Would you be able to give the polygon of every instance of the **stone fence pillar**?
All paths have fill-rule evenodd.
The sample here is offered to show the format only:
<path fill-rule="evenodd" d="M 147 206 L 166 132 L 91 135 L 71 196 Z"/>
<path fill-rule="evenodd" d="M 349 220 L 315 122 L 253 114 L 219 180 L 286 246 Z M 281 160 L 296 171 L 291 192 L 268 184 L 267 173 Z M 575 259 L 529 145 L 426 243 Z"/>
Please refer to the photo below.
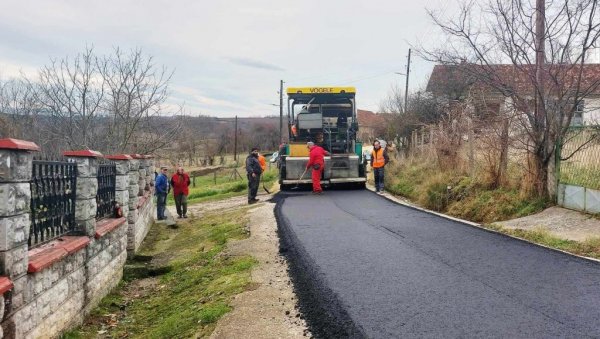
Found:
<path fill-rule="evenodd" d="M 98 158 L 103 156 L 101 153 L 90 150 L 84 150 L 80 151 L 69 151 L 62 153 L 66 158 L 77 163 L 77 174 L 75 219 L 77 226 L 77 232 L 92 237 L 94 236 L 96 229 L 96 219 L 97 205 L 96 198 L 98 187 L 97 173 L 98 169 Z"/>
<path fill-rule="evenodd" d="M 146 176 L 148 173 L 148 161 L 145 157 L 140 155 L 139 160 L 140 164 L 140 168 L 139 170 L 140 174 L 140 178 L 138 180 L 138 185 L 140 186 L 140 190 L 138 194 L 138 195 L 142 196 L 146 190 L 148 184 L 146 181 Z"/>
<path fill-rule="evenodd" d="M 129 201 L 130 203 L 129 186 L 129 177 L 131 156 L 124 154 L 122 155 L 114 155 L 106 156 L 105 158 L 113 161 L 116 165 L 116 176 L 115 199 L 120 205 L 122 209 L 123 215 L 126 218 L 128 218 L 130 208 Z"/>
<path fill-rule="evenodd" d="M 146 162 L 147 166 L 146 177 L 146 182 L 149 190 L 153 192 L 154 185 L 155 173 L 154 160 L 153 156 L 149 155 L 145 155 Z"/>
<path fill-rule="evenodd" d="M 0 276 L 8 276 L 14 284 L 12 299 L 6 301 L 13 308 L 20 307 L 23 303 L 27 280 L 28 254 L 28 241 L 30 230 L 30 211 L 31 193 L 30 182 L 32 175 L 32 168 L 33 152 L 40 151 L 39 147 L 32 142 L 23 141 L 14 139 L 0 139 Z"/>
<path fill-rule="evenodd" d="M 129 211 L 127 219 L 128 223 L 128 238 L 127 251 L 131 255 L 135 252 L 136 242 L 136 225 L 138 218 L 138 203 L 140 198 L 139 195 L 139 159 L 135 159 L 129 160 L 129 170 L 128 174 L 129 180 L 128 185 L 129 201 Z"/>

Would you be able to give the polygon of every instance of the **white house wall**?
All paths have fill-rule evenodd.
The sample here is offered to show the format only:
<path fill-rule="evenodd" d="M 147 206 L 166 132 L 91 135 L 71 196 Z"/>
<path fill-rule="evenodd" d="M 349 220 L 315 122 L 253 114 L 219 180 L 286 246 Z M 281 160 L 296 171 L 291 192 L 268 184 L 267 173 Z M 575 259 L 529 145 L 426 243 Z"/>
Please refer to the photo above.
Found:
<path fill-rule="evenodd" d="M 585 98 L 585 110 L 583 114 L 583 121 L 584 125 L 600 125 L 600 98 Z"/>

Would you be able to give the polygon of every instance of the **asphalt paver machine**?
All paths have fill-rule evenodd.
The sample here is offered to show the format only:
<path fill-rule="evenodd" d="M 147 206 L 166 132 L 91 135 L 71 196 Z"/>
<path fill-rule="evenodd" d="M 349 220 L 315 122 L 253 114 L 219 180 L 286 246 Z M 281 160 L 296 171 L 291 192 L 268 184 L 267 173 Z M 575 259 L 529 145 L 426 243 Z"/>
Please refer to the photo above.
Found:
<path fill-rule="evenodd" d="M 362 154 L 362 144 L 357 138 L 358 126 L 355 97 L 356 91 L 354 87 L 303 87 L 301 88 L 287 88 L 288 106 L 288 130 L 290 137 L 290 142 L 280 152 L 280 171 L 279 183 L 283 191 L 299 184 L 311 184 L 310 175 L 304 177 L 300 180 L 309 158 L 309 152 L 306 142 L 311 141 L 327 150 L 331 155 L 325 158 L 325 168 L 321 182 L 326 187 L 341 184 L 350 184 L 358 188 L 364 188 L 366 183 L 366 162 Z"/>

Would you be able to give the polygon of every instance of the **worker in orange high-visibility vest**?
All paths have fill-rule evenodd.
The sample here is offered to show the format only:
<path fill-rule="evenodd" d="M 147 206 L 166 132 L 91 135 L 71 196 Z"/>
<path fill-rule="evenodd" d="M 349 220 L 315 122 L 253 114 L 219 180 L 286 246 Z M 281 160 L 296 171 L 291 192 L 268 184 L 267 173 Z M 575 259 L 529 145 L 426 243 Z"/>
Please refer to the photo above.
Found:
<path fill-rule="evenodd" d="M 389 162 L 389 157 L 386 150 L 382 148 L 380 143 L 377 139 L 373 144 L 373 150 L 371 154 L 370 164 L 373 169 L 376 192 L 382 195 L 384 188 L 384 169 L 385 165 Z"/>
<path fill-rule="evenodd" d="M 266 171 L 267 167 L 267 165 L 265 157 L 261 154 L 259 153 L 258 159 L 263 173 Z"/>

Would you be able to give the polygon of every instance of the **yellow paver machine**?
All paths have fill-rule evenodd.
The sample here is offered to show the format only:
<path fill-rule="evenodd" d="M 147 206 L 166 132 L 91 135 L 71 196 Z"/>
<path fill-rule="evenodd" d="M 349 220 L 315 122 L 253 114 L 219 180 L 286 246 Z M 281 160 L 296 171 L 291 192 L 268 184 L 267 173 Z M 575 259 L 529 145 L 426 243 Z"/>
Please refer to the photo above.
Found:
<path fill-rule="evenodd" d="M 358 188 L 364 188 L 366 183 L 366 162 L 362 154 L 362 143 L 357 140 L 358 125 L 355 99 L 356 91 L 354 87 L 302 87 L 300 88 L 287 88 L 288 106 L 288 130 L 291 140 L 279 156 L 280 164 L 279 181 L 282 191 L 299 185 L 311 183 L 310 175 L 302 177 L 308 160 L 309 153 L 306 143 L 311 141 L 327 150 L 331 154 L 325 158 L 325 168 L 321 182 L 324 186 L 329 186 L 341 184 L 350 184 Z"/>

